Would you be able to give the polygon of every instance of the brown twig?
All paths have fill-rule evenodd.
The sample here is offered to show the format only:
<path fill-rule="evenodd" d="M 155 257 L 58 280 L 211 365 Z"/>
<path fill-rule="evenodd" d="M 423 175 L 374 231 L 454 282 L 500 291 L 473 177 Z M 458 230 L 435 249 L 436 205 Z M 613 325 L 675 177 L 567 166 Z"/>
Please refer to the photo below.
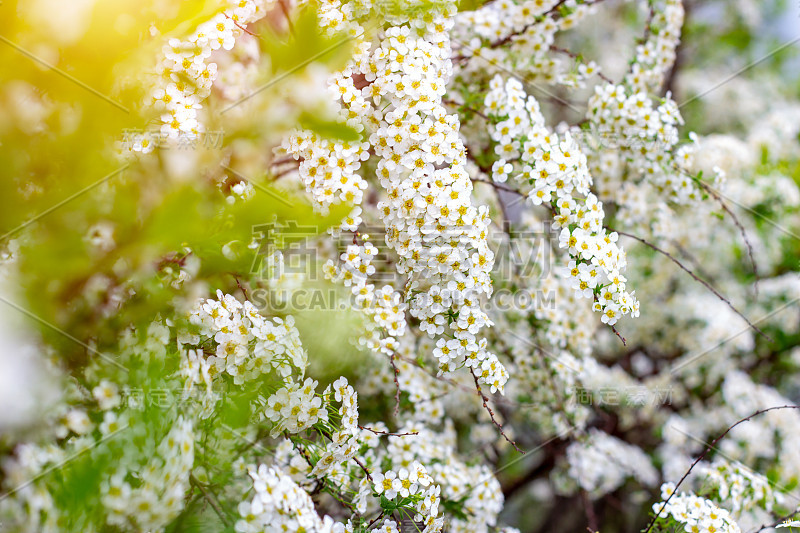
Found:
<path fill-rule="evenodd" d="M 684 258 L 691 262 L 696 271 L 706 278 L 711 279 L 714 277 L 706 271 L 701 264 L 700 261 L 675 239 L 669 239 L 672 244 Z"/>
<path fill-rule="evenodd" d="M 295 446 L 299 452 L 303 457 L 309 466 L 315 466 L 310 456 L 303 446 L 299 443 L 290 438 L 292 437 L 287 430 L 283 432 L 285 438 L 291 442 Z M 329 436 L 325 435 L 326 437 L 331 438 Z"/>
<path fill-rule="evenodd" d="M 615 327 L 616 326 L 610 325 L 611 329 L 622 342 L 623 344 L 623 346 L 627 346 L 626 341 L 626 340 L 619 332 Z"/>
<path fill-rule="evenodd" d="M 477 377 L 472 368 L 470 368 L 470 373 L 472 374 L 477 390 L 483 401 L 483 406 L 489 414 L 492 422 L 496 427 L 505 440 L 511 444 L 515 450 L 522 454 L 526 453 L 518 447 L 515 442 L 506 435 L 502 427 L 496 419 L 494 412 L 489 405 L 489 398 L 482 390 Z"/>
<path fill-rule="evenodd" d="M 354 456 L 352 459 L 364 472 L 367 478 L 370 482 L 373 482 L 373 479 L 369 471 L 366 467 L 361 461 L 361 460 Z"/>
<path fill-rule="evenodd" d="M 371 529 L 371 527 L 377 523 L 384 515 L 385 510 L 382 510 L 380 514 L 375 518 L 371 521 L 369 523 L 366 527 L 367 531 Z"/>
<path fill-rule="evenodd" d="M 376 434 L 397 437 L 418 435 L 418 432 L 414 431 L 415 432 L 401 433 L 395 433 L 378 430 L 368 427 L 359 425 L 358 427 L 363 430 L 369 431 Z"/>
<path fill-rule="evenodd" d="M 528 24 L 520 29 L 519 31 L 514 32 L 503 38 L 493 42 L 488 46 L 491 48 L 496 48 L 508 43 L 515 37 L 523 33 L 533 26 L 541 22 L 542 18 L 549 17 L 557 18 L 560 14 L 559 8 L 568 0 L 559 0 L 559 2 L 551 8 L 533 23 Z M 579 5 L 588 6 L 604 1 L 602 0 L 589 0 Z"/>
<path fill-rule="evenodd" d="M 590 499 L 588 494 L 586 490 L 581 490 L 581 495 L 587 519 L 588 525 L 587 529 L 592 533 L 598 531 L 598 520 L 593 504 Z"/>
<path fill-rule="evenodd" d="M 243 31 L 248 34 L 257 37 L 259 36 L 255 34 L 248 30 L 244 27 L 240 25 L 237 21 L 232 19 L 233 18 L 226 14 L 224 15 L 228 18 L 231 19 L 235 26 L 236 26 Z"/>
<path fill-rule="evenodd" d="M 236 282 L 237 286 L 241 291 L 243 295 L 246 300 L 249 300 L 247 291 L 246 290 L 241 283 L 237 275 L 233 273 L 232 274 Z"/>
<path fill-rule="evenodd" d="M 273 181 L 277 180 L 283 176 L 288 174 L 294 171 L 298 170 L 299 166 L 291 166 L 287 168 L 277 172 L 272 173 L 271 176 Z"/>
<path fill-rule="evenodd" d="M 396 364 L 395 360 L 396 352 L 393 351 L 390 357 L 390 363 L 392 367 L 393 371 L 393 376 L 395 387 L 395 404 L 393 413 L 395 418 L 398 416 L 400 405 L 400 397 L 401 393 L 399 381 L 399 371 Z"/>
<path fill-rule="evenodd" d="M 759 277 L 757 265 L 754 257 L 752 245 L 744 227 L 734 212 L 728 206 L 724 201 L 721 195 L 713 188 L 698 177 L 693 175 L 676 165 L 673 165 L 673 169 L 697 183 L 717 201 L 725 212 L 730 215 L 741 234 L 744 242 L 747 249 L 749 258 L 753 268 L 753 272 L 756 279 L 754 286 L 756 297 L 758 294 L 758 281 Z"/>
<path fill-rule="evenodd" d="M 272 166 L 276 166 L 287 163 L 294 163 L 298 161 L 295 157 L 291 155 L 287 155 L 287 156 L 282 157 L 272 161 L 270 164 Z"/>
<path fill-rule="evenodd" d="M 497 189 L 516 194 L 520 196 L 527 197 L 527 195 L 517 190 L 507 186 L 497 183 L 489 181 L 478 179 L 471 179 L 475 183 L 481 183 L 489 185 Z"/>
<path fill-rule="evenodd" d="M 623 346 L 627 346 L 626 341 L 626 340 L 619 332 L 614 325 L 609 325 L 610 328 L 615 334 L 622 342 Z M 598 303 L 599 303 L 599 299 L 597 295 L 598 294 L 594 294 L 594 301 Z"/>

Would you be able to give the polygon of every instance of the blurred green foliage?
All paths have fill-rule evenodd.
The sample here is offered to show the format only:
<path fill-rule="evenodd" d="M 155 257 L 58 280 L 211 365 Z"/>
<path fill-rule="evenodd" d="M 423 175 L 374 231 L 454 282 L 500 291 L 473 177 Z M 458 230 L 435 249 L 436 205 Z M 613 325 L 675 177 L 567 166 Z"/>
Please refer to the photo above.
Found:
<path fill-rule="evenodd" d="M 59 33 L 59 17 L 41 10 L 46 0 L 0 2 L 0 170 L 0 249 L 18 254 L 18 292 L 13 299 L 53 350 L 59 365 L 80 385 L 85 372 L 98 372 L 124 389 L 147 396 L 160 391 L 181 391 L 178 354 L 171 348 L 160 358 L 123 348 L 126 330 L 143 345 L 148 325 L 155 320 L 180 321 L 197 297 L 218 288 L 230 293 L 261 285 L 258 251 L 250 248 L 256 225 L 294 223 L 322 232 L 345 214 L 342 207 L 324 216 L 316 214 L 307 200 L 273 187 L 267 167 L 246 162 L 248 153 L 268 153 L 285 131 L 264 113 L 210 114 L 208 128 L 224 131 L 223 144 L 200 150 L 165 148 L 143 156 L 120 155 L 119 145 L 127 131 L 148 131 L 158 127 L 158 116 L 149 103 L 163 44 L 171 37 L 183 37 L 226 7 L 223 2 L 204 0 L 95 2 L 80 31 Z M 66 531 L 106 530 L 98 488 L 128 453 L 149 457 L 182 411 L 180 404 L 167 409 L 146 403 L 141 410 L 126 409 L 128 427 L 110 435 L 100 445 L 77 451 L 64 466 L 45 473 L 41 479 L 65 513 L 60 526 Z M 341 68 L 351 53 L 349 36 L 319 34 L 315 9 L 311 6 L 293 15 L 290 33 L 283 33 L 266 18 L 254 29 L 263 57 L 258 66 L 261 87 L 247 105 L 280 98 L 279 84 L 289 84 L 315 67 Z M 195 452 L 195 465 L 208 473 L 205 482 L 226 487 L 232 475 L 233 446 L 246 447 L 256 400 L 273 393 L 278 386 L 268 375 L 247 387 L 224 387 L 214 417 L 195 429 L 203 436 Z M 360 363 L 346 336 L 356 317 L 320 309 L 297 312 L 297 325 L 308 348 L 315 351 L 314 373 L 324 382 Z M 172 533 L 228 530 L 198 491 L 193 491 L 185 509 L 167 529 Z M 326 137 L 351 141 L 361 138 L 355 129 L 309 110 L 300 114 L 300 125 Z M 243 179 L 237 170 L 241 164 L 253 171 L 246 178 L 257 190 L 249 201 L 228 202 L 229 186 Z M 177 270 L 195 264 L 191 288 L 173 283 Z M 111 246 L 97 246 L 92 236 L 110 227 Z M 264 314 L 285 315 L 289 310 L 266 308 Z M 206 107 L 219 112 L 214 93 Z M 63 28 L 73 30 L 81 24 L 65 20 Z M 95 425 L 102 423 L 102 413 L 91 413 Z M 0 450 L 10 444 L 0 439 Z"/>
<path fill-rule="evenodd" d="M 232 140 L 247 138 L 256 143 L 258 134 L 226 122 L 226 143 L 218 149 L 195 154 L 189 176 L 177 176 L 169 163 L 176 154 L 158 153 L 125 161 L 114 149 L 126 130 L 145 130 L 158 118 L 147 104 L 154 77 L 146 75 L 156 66 L 163 43 L 171 36 L 182 37 L 225 7 L 222 2 L 204 0 L 95 2 L 82 33 L 69 39 L 53 35 L 52 24 L 35 13 L 36 5 L 13 1 L 0 3 L 0 72 L 6 81 L 0 92 L 0 199 L 0 233 L 3 247 L 16 238 L 20 245 L 20 281 L 25 300 L 21 305 L 54 328 L 42 326 L 41 332 L 58 347 L 68 364 L 82 365 L 87 351 L 57 330 L 78 339 L 113 348 L 120 330 L 129 325 L 141 326 L 181 303 L 181 291 L 162 281 L 158 269 L 189 254 L 201 260 L 198 278 L 213 287 L 229 285 L 235 273 L 249 274 L 253 258 L 246 248 L 252 237 L 252 226 L 268 222 L 291 220 L 325 229 L 339 214 L 335 209 L 328 218 L 319 218 L 305 199 L 291 198 L 262 182 L 251 201 L 229 205 L 212 177 L 224 174 L 219 165 Z M 268 80 L 278 72 L 302 74 L 304 67 L 319 62 L 340 66 L 350 53 L 340 36 L 320 37 L 314 10 L 308 8 L 295 21 L 292 35 L 282 36 L 260 27 L 263 51 L 273 59 L 262 62 L 263 78 Z M 309 115 L 305 125 L 327 136 L 355 140 L 358 135 L 349 127 Z M 97 251 L 86 235 L 97 223 L 113 227 L 114 247 Z M 100 290 L 94 300 L 92 286 L 99 283 L 110 293 L 115 288 L 125 294 L 123 306 L 112 311 Z M 223 244 L 239 242 L 239 256 L 223 255 Z"/>

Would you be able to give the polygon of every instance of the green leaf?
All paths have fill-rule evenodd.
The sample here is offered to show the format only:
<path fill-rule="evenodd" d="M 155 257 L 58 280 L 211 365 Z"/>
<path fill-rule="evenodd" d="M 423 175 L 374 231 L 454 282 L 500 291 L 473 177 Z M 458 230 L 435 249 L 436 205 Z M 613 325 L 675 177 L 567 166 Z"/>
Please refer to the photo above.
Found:
<path fill-rule="evenodd" d="M 459 0 L 458 4 L 458 8 L 459 12 L 468 11 L 474 11 L 481 7 L 485 2 L 485 0 Z"/>
<path fill-rule="evenodd" d="M 196 498 L 166 529 L 166 533 L 232 533 L 234 530 L 233 526 L 226 527 L 220 518 L 206 501 L 200 498 Z"/>
<path fill-rule="evenodd" d="M 384 510 L 390 512 L 396 510 L 398 506 L 395 502 L 389 499 L 383 494 L 381 494 L 380 503 L 380 507 Z"/>
<path fill-rule="evenodd" d="M 311 130 L 317 133 L 324 138 L 336 141 L 353 142 L 362 140 L 361 133 L 347 124 L 334 120 L 330 120 L 313 115 L 309 113 L 303 113 L 299 118 L 299 124 L 301 128 Z"/>
<path fill-rule="evenodd" d="M 316 10 L 312 4 L 303 8 L 295 15 L 290 14 L 292 21 L 291 35 L 287 38 L 272 31 L 266 27 L 260 27 L 260 44 L 263 51 L 271 57 L 271 73 L 270 80 L 275 79 L 273 75 L 279 72 L 294 72 L 313 62 L 324 63 L 335 69 L 344 65 L 351 55 L 354 40 L 352 36 L 341 34 L 330 36 L 325 35 L 320 29 Z"/>

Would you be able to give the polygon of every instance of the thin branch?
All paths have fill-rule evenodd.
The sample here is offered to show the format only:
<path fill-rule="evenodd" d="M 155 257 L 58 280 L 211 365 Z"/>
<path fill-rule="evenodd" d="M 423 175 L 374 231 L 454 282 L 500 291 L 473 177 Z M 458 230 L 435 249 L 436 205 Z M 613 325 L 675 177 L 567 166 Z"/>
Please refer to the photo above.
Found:
<path fill-rule="evenodd" d="M 209 503 L 226 527 L 230 527 L 231 524 L 226 515 L 213 495 L 207 491 L 194 475 L 190 473 L 189 481 L 191 485 L 197 488 L 202 494 L 205 499 Z"/>
<path fill-rule="evenodd" d="M 400 399 L 401 391 L 399 381 L 399 371 L 395 361 L 396 352 L 393 351 L 390 357 L 390 363 L 392 367 L 393 371 L 393 376 L 395 387 L 395 404 L 393 413 L 395 418 L 397 418 L 399 412 L 400 404 Z"/>
<path fill-rule="evenodd" d="M 753 272 L 756 279 L 754 286 L 756 297 L 758 294 L 758 281 L 759 277 L 757 265 L 753 253 L 753 248 L 745 229 L 736 215 L 727 205 L 719 193 L 698 177 L 693 175 L 676 165 L 673 165 L 673 168 L 683 175 L 691 179 L 698 184 L 715 199 L 726 213 L 730 215 L 741 234 L 744 242 L 747 249 L 749 258 L 753 268 Z"/>
<path fill-rule="evenodd" d="M 611 329 L 622 342 L 623 344 L 623 346 L 627 346 L 626 341 L 626 340 L 619 332 L 616 328 L 615 326 L 611 325 Z"/>
<path fill-rule="evenodd" d="M 527 195 L 515 189 L 503 185 L 499 183 L 478 179 L 472 178 L 474 179 L 470 179 L 475 183 L 481 183 L 489 185 L 497 189 L 516 194 L 523 197 L 527 197 Z"/>
<path fill-rule="evenodd" d="M 598 519 L 592 502 L 590 498 L 588 493 L 582 489 L 581 491 L 581 495 L 587 519 L 588 525 L 587 529 L 591 532 L 596 532 L 599 526 L 598 523 Z"/>
<path fill-rule="evenodd" d="M 358 427 L 363 430 L 369 431 L 375 434 L 398 437 L 419 435 L 417 431 L 405 433 L 396 433 L 388 432 L 364 426 L 359 425 Z"/>
<path fill-rule="evenodd" d="M 354 456 L 352 459 L 364 472 L 367 478 L 370 482 L 373 482 L 373 479 L 369 471 L 366 467 L 361 461 L 361 460 Z"/>
<path fill-rule="evenodd" d="M 756 280 L 755 286 L 756 296 L 758 293 L 757 284 L 759 276 L 756 262 L 754 258 L 753 248 L 745 229 L 738 218 L 723 200 L 719 194 L 704 182 L 698 179 L 697 182 L 710 194 L 716 199 L 724 211 L 730 215 L 740 232 L 745 243 Z"/>
<path fill-rule="evenodd" d="M 623 346 L 627 346 L 627 344 L 626 340 L 619 332 L 614 325 L 609 325 L 610 328 L 616 336 L 622 341 L 623 345 Z M 600 301 L 597 295 L 598 294 L 594 294 L 594 302 L 599 303 Z"/>
<path fill-rule="evenodd" d="M 515 37 L 522 34 L 531 27 L 539 24 L 544 17 L 551 17 L 555 18 L 559 17 L 561 13 L 559 9 L 568 0 L 559 0 L 559 2 L 551 8 L 534 22 L 526 25 L 518 31 L 512 33 L 501 39 L 495 41 L 489 44 L 489 48 L 497 48 L 510 42 Z M 589 0 L 579 5 L 583 6 L 590 6 L 601 2 L 604 0 Z"/>
<path fill-rule="evenodd" d="M 489 119 L 485 114 L 478 110 L 466 105 L 467 104 L 461 104 L 453 100 L 444 99 L 441 103 L 448 105 L 452 105 L 457 107 L 461 107 L 479 116 L 488 121 Z"/>
<path fill-rule="evenodd" d="M 366 530 L 370 530 L 372 526 L 376 524 L 384 515 L 385 511 L 383 509 L 380 514 L 375 518 L 366 526 Z"/>
<path fill-rule="evenodd" d="M 470 368 L 470 373 L 472 374 L 477 390 L 481 397 L 483 402 L 483 406 L 489 414 L 493 423 L 498 429 L 498 430 L 505 440 L 511 444 L 517 452 L 524 454 L 525 452 L 518 447 L 515 442 L 506 435 L 502 427 L 496 419 L 493 411 L 488 403 L 489 399 L 482 390 L 477 377 L 472 368 Z"/>
<path fill-rule="evenodd" d="M 285 175 L 298 170 L 299 166 L 290 166 L 280 171 L 271 173 L 272 180 L 274 181 L 280 178 Z"/>
<path fill-rule="evenodd" d="M 243 295 L 246 300 L 250 300 L 249 299 L 247 291 L 241 283 L 239 278 L 235 273 L 231 273 L 233 276 L 236 282 L 237 286 L 243 294 Z"/>
<path fill-rule="evenodd" d="M 677 490 L 686 479 L 697 464 L 704 459 L 709 452 L 715 448 L 716 444 L 730 432 L 734 428 L 740 424 L 748 421 L 757 416 L 774 410 L 789 409 L 800 409 L 800 406 L 792 405 L 786 405 L 782 406 L 777 406 L 759 410 L 729 426 L 723 433 L 713 440 L 703 452 L 697 458 L 682 477 L 676 484 L 672 493 L 665 501 L 651 521 L 644 533 L 649 533 L 670 500 L 677 492 Z"/>
<path fill-rule="evenodd" d="M 298 161 L 299 160 L 290 155 L 288 155 L 274 160 L 269 164 L 272 166 L 276 166 L 287 163 L 294 163 Z"/>
<path fill-rule="evenodd" d="M 639 237 L 629 233 L 617 230 L 613 230 L 620 234 L 632 238 L 644 244 L 654 250 L 666 256 L 694 279 L 703 285 L 721 300 L 725 303 L 753 329 L 774 344 L 775 341 L 756 326 L 744 315 L 726 298 L 707 282 L 700 278 L 669 253 L 655 245 Z"/>
<path fill-rule="evenodd" d="M 225 14 L 224 14 L 226 17 L 232 20 L 233 24 L 246 33 L 253 36 L 258 37 L 258 36 L 239 24 L 236 20 L 233 20 L 229 15 Z"/>
<path fill-rule="evenodd" d="M 709 279 L 714 277 L 706 271 L 700 263 L 701 262 L 675 239 L 669 239 L 672 244 L 684 258 L 691 262 L 695 269 L 703 276 Z"/>

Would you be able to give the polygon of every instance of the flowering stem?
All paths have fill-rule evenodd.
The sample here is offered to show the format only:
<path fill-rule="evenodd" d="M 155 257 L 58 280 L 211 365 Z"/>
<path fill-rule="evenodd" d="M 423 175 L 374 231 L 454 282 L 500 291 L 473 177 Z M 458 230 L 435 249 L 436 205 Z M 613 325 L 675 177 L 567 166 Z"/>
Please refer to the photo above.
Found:
<path fill-rule="evenodd" d="M 483 401 L 483 406 L 489 414 L 493 423 L 498 429 L 503 438 L 513 446 L 515 450 L 525 455 L 525 452 L 518 447 L 514 441 L 513 441 L 506 435 L 498 421 L 496 420 L 495 415 L 488 403 L 489 399 L 482 390 L 477 377 L 472 368 L 469 368 L 474 380 L 477 390 Z"/>
<path fill-rule="evenodd" d="M 703 452 L 697 458 L 682 477 L 676 484 L 671 494 L 668 496 L 663 505 L 660 506 L 659 510 L 650 522 L 644 533 L 649 533 L 655 523 L 670 500 L 677 492 L 678 488 L 689 475 L 695 466 L 714 448 L 716 444 L 730 432 L 735 427 L 757 416 L 774 410 L 789 409 L 800 409 L 800 406 L 792 405 L 786 405 L 782 406 L 777 406 L 759 410 L 744 418 L 739 420 L 727 428 L 723 433 L 713 440 Z"/>

